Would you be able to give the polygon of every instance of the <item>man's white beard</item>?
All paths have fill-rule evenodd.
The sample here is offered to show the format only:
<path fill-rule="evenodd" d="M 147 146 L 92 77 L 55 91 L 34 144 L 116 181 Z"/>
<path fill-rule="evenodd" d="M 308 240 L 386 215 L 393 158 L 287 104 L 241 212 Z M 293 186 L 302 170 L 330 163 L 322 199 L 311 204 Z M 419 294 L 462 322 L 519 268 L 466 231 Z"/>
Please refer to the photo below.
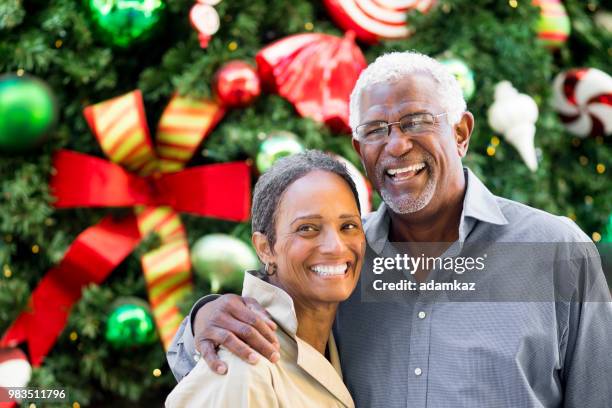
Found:
<path fill-rule="evenodd" d="M 393 200 L 391 194 L 382 186 L 380 193 L 383 200 L 388 207 L 396 214 L 410 214 L 421 210 L 432 200 L 436 187 L 436 183 L 432 174 L 429 174 L 428 180 L 421 194 L 417 196 L 412 195 L 405 196 L 400 199 Z M 425 171 L 429 172 L 430 168 L 428 167 Z M 384 186 L 381 182 L 379 185 Z"/>

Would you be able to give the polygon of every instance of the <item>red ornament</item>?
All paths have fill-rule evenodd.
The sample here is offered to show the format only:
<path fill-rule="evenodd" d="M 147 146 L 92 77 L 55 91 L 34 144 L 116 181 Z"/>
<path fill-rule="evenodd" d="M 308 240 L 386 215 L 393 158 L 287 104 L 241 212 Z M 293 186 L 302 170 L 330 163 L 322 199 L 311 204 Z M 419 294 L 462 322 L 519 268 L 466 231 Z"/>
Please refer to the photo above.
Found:
<path fill-rule="evenodd" d="M 612 76 L 595 68 L 579 68 L 568 70 L 557 75 L 553 83 L 553 105 L 565 126 L 569 132 L 579 137 L 612 135 Z"/>
<path fill-rule="evenodd" d="M 213 89 L 222 105 L 229 108 L 244 107 L 249 105 L 260 95 L 261 91 L 260 80 L 255 69 L 245 62 L 239 61 L 231 61 L 220 68 L 215 75 L 213 82 Z"/>
<path fill-rule="evenodd" d="M 354 33 L 350 30 L 343 38 L 325 34 L 298 34 L 280 40 L 262 49 L 256 56 L 260 78 L 266 87 L 282 96 L 293 104 L 300 115 L 326 124 L 335 131 L 351 133 L 348 123 L 350 95 L 360 73 L 367 66 L 366 61 L 360 49 L 355 43 Z"/>
<path fill-rule="evenodd" d="M 407 25 L 406 18 L 408 13 L 417 10 L 425 14 L 434 4 L 437 0 L 324 0 L 325 5 L 336 24 L 346 31 L 350 30 L 354 31 L 359 39 L 367 43 L 375 43 L 382 39 L 399 39 L 408 37 L 411 33 L 411 28 Z"/>

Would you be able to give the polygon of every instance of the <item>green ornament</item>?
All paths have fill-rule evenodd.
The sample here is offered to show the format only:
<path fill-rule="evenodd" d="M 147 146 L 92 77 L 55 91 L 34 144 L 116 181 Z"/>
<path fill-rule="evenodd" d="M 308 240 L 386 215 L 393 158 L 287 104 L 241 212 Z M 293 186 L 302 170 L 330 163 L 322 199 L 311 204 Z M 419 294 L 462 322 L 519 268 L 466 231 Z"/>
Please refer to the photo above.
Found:
<path fill-rule="evenodd" d="M 466 101 L 470 100 L 474 94 L 475 90 L 475 86 L 474 73 L 465 62 L 458 58 L 443 58 L 439 60 L 441 64 L 445 66 L 450 73 L 453 74 L 459 83 Z"/>
<path fill-rule="evenodd" d="M 58 112 L 55 100 L 51 90 L 42 80 L 29 76 L 4 75 L 0 77 L 0 152 L 21 152 L 32 148 L 42 143 L 53 127 L 57 120 Z"/>
<path fill-rule="evenodd" d="M 612 280 L 612 274 L 609 272 L 612 271 L 612 214 L 610 214 L 607 225 L 604 227 L 601 239 L 596 245 L 601 257 L 601 261 L 603 270 L 606 275 L 606 278 L 609 284 Z"/>
<path fill-rule="evenodd" d="M 602 236 L 601 242 L 606 243 L 612 243 L 612 213 L 609 217 L 607 226 L 604 228 L 604 232 Z"/>
<path fill-rule="evenodd" d="M 125 48 L 131 46 L 134 42 L 148 38 L 160 24 L 165 6 L 164 0 L 88 0 L 91 17 L 96 27 L 101 34 L 104 41 L 112 45 Z"/>
<path fill-rule="evenodd" d="M 122 348 L 139 346 L 153 343 L 156 339 L 156 328 L 148 304 L 143 300 L 136 298 L 123 298 L 118 301 L 113 308 L 107 320 L 106 335 L 106 340 L 116 348 Z"/>
<path fill-rule="evenodd" d="M 257 168 L 261 174 L 268 170 L 276 161 L 282 157 L 289 156 L 304 151 L 304 147 L 300 142 L 295 134 L 287 131 L 278 131 L 270 134 L 260 145 L 256 160 Z"/>
<path fill-rule="evenodd" d="M 239 292 L 242 287 L 242 283 L 245 271 L 259 268 L 259 261 L 252 248 L 242 241 L 230 235 L 217 233 L 207 235 L 197 240 L 193 246 L 191 252 L 191 258 L 192 264 L 198 276 L 210 282 L 212 293 L 218 293 L 222 287 L 235 292 Z"/>

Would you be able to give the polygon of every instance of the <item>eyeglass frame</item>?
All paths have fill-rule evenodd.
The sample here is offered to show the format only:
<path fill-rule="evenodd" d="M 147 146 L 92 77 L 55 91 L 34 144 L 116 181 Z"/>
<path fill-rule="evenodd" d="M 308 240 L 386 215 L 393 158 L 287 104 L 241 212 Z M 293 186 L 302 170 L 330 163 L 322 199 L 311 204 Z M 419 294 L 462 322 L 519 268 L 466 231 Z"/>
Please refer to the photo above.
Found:
<path fill-rule="evenodd" d="M 434 119 L 433 124 L 438 123 L 437 118 L 444 115 L 447 115 L 452 112 L 447 111 L 438 114 L 434 114 L 427 112 L 422 112 L 410 113 L 401 117 L 398 121 L 392 122 L 387 122 L 383 120 L 377 121 L 376 120 L 364 123 L 357 126 L 353 132 L 353 138 L 361 143 L 368 144 L 372 144 L 377 143 L 384 140 L 390 136 L 391 128 L 394 125 L 400 125 L 403 119 L 411 116 L 422 115 L 431 115 Z M 385 123 L 387 128 L 387 132 L 386 136 L 374 140 L 370 142 L 365 141 L 366 139 L 359 138 L 357 131 L 359 127 L 367 125 L 374 122 Z M 400 130 L 403 134 L 407 133 L 402 130 L 400 126 Z"/>

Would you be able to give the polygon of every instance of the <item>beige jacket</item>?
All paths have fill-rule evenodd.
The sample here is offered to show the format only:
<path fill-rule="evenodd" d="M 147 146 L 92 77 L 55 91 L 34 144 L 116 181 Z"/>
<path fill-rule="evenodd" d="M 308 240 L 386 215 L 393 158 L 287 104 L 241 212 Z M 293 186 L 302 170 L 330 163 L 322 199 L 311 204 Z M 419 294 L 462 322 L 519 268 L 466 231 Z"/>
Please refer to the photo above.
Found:
<path fill-rule="evenodd" d="M 328 344 L 331 363 L 310 345 L 296 336 L 298 324 L 292 299 L 286 292 L 246 272 L 242 294 L 255 299 L 268 311 L 279 327 L 276 333 L 280 343 L 282 358 L 274 365 L 262 356 L 256 365 L 250 365 L 223 348 L 219 352 L 219 357 L 229 365 L 227 375 L 217 375 L 210 370 L 204 361 L 200 360 L 192 371 L 182 379 L 169 395 L 166 401 L 166 407 L 231 408 L 244 407 L 255 408 L 311 408 L 354 408 L 354 403 L 343 381 L 337 349 L 332 334 Z"/>

